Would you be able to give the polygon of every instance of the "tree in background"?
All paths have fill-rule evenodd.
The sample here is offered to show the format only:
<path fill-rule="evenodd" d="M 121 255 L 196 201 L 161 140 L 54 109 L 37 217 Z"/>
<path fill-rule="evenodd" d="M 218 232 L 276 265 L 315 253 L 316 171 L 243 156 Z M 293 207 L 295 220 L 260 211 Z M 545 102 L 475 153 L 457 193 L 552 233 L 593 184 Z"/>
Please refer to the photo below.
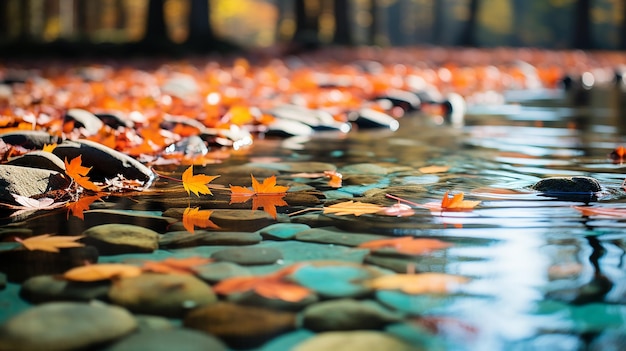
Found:
<path fill-rule="evenodd" d="M 527 8 L 527 0 L 511 0 L 512 4 L 513 12 L 512 10 L 513 18 L 513 32 L 511 38 L 511 46 L 524 46 L 524 34 L 527 30 L 525 20 L 525 15 Z"/>
<path fill-rule="evenodd" d="M 465 46 L 470 47 L 477 46 L 476 34 L 478 13 L 479 11 L 480 0 L 470 0 L 469 4 L 468 13 L 468 18 L 465 24 L 465 27 L 462 33 L 458 44 L 461 46 Z"/>
<path fill-rule="evenodd" d="M 573 48 L 580 49 L 592 49 L 593 47 L 592 43 L 591 26 L 592 23 L 591 18 L 591 0 L 578 0 L 575 4 L 574 17 L 573 44 Z"/>
<path fill-rule="evenodd" d="M 349 1 L 345 0 L 333 0 L 333 9 L 335 21 L 335 32 L 333 38 L 333 44 L 342 45 L 352 45 L 353 43 L 351 30 L 350 7 Z"/>
<path fill-rule="evenodd" d="M 622 0 L 622 22 L 620 28 L 620 38 L 619 49 L 624 50 L 626 50 L 626 0 Z"/>
<path fill-rule="evenodd" d="M 189 32 L 185 44 L 191 49 L 197 51 L 207 51 L 211 49 L 212 44 L 214 44 L 216 40 L 210 19 L 210 0 L 191 0 L 188 22 L 189 26 Z"/>
<path fill-rule="evenodd" d="M 445 14 L 445 4 L 443 0 L 433 0 L 433 11 L 432 24 L 431 39 L 431 43 L 435 45 L 441 45 L 443 42 L 443 37 L 445 25 L 444 26 Z"/>
<path fill-rule="evenodd" d="M 149 0 L 147 12 L 146 28 L 144 36 L 140 44 L 148 49 L 160 50 L 161 49 L 172 44 L 172 42 L 168 34 L 165 18 L 164 6 L 165 0 Z"/>
<path fill-rule="evenodd" d="M 370 25 L 368 29 L 368 44 L 372 45 L 376 45 L 379 43 L 378 36 L 378 28 L 380 20 L 379 19 L 379 8 L 377 0 L 369 0 L 370 12 Z"/>
<path fill-rule="evenodd" d="M 319 41 L 318 37 L 319 31 L 319 21 L 321 13 L 321 0 L 295 0 L 295 32 L 292 41 L 293 50 L 310 50 L 319 47 Z"/>

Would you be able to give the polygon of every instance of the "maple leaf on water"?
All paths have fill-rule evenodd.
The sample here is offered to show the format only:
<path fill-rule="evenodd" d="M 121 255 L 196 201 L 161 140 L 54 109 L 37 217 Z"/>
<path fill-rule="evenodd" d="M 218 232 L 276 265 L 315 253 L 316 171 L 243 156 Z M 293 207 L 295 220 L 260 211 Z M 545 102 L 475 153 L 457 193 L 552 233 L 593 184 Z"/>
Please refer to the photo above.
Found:
<path fill-rule="evenodd" d="M 260 184 L 257 179 L 251 174 L 252 184 L 252 190 L 245 187 L 239 186 L 230 186 L 231 193 L 240 196 L 266 195 L 267 194 L 282 194 L 286 193 L 289 188 L 288 186 L 280 186 L 276 185 L 276 176 L 271 176 L 263 180 Z"/>
<path fill-rule="evenodd" d="M 480 201 L 476 201 L 464 200 L 464 193 L 462 192 L 459 193 L 450 198 L 448 195 L 450 193 L 446 191 L 440 203 L 434 202 L 427 203 L 421 206 L 434 211 L 459 211 L 470 210 L 480 204 Z"/>
<path fill-rule="evenodd" d="M 200 210 L 198 207 L 194 208 L 187 207 L 183 213 L 182 222 L 185 229 L 191 233 L 194 233 L 195 227 L 219 229 L 219 227 L 209 219 L 213 211 L 211 210 Z"/>
<path fill-rule="evenodd" d="M 409 236 L 405 237 L 375 240 L 365 242 L 357 246 L 363 248 L 375 249 L 386 248 L 394 248 L 397 252 L 412 255 L 417 255 L 429 253 L 433 251 L 448 248 L 453 244 L 436 239 L 424 238 L 416 238 Z"/>
<path fill-rule="evenodd" d="M 15 240 L 19 242 L 27 249 L 32 251 L 37 250 L 58 253 L 61 248 L 83 247 L 84 243 L 75 242 L 85 236 L 52 236 L 49 234 L 44 234 L 23 239 L 17 238 Z"/>
<path fill-rule="evenodd" d="M 68 162 L 66 157 L 64 161 L 66 170 L 65 169 L 65 173 L 69 176 L 79 185 L 85 189 L 98 192 L 102 190 L 101 188 L 89 180 L 89 177 L 86 176 L 91 169 L 91 167 L 86 167 L 82 166 L 82 156 L 80 155 Z"/>
<path fill-rule="evenodd" d="M 461 276 L 442 273 L 420 273 L 416 274 L 393 274 L 381 276 L 368 281 L 366 285 L 378 290 L 399 290 L 408 294 L 435 294 L 448 293 L 452 291 L 460 285 L 469 282 L 468 278 Z"/>
<path fill-rule="evenodd" d="M 324 214 L 347 215 L 351 214 L 355 216 L 359 216 L 365 214 L 374 214 L 379 212 L 384 209 L 384 207 L 377 205 L 369 203 L 357 202 L 350 200 L 350 201 L 338 203 L 330 206 L 324 207 L 323 212 Z"/>
<path fill-rule="evenodd" d="M 271 299 L 278 299 L 290 302 L 297 302 L 302 300 L 311 294 L 310 290 L 285 279 L 288 275 L 296 271 L 302 265 L 296 264 L 280 270 L 274 273 L 262 276 L 242 277 L 235 277 L 224 279 L 214 286 L 213 289 L 217 294 L 226 295 L 233 293 L 244 292 L 252 290 L 259 295 Z"/>
<path fill-rule="evenodd" d="M 213 195 L 207 185 L 209 183 L 215 179 L 220 176 L 209 176 L 204 174 L 200 174 L 194 175 L 193 172 L 193 165 L 183 172 L 182 177 L 183 186 L 189 196 L 192 191 L 197 197 L 201 194 Z"/>
<path fill-rule="evenodd" d="M 252 190 L 241 186 L 230 186 L 231 194 L 230 204 L 247 202 L 251 197 L 253 202 L 252 207 L 252 211 L 261 208 L 275 219 L 277 216 L 276 206 L 288 206 L 288 203 L 283 199 L 289 187 L 276 185 L 276 176 L 267 177 L 261 184 L 251 174 L 252 182 Z"/>
<path fill-rule="evenodd" d="M 143 270 L 157 273 L 172 274 L 195 274 L 197 273 L 194 267 L 200 266 L 212 262 L 212 259 L 199 257 L 189 257 L 187 258 L 170 258 L 160 261 L 145 261 L 143 264 Z"/>
<path fill-rule="evenodd" d="M 114 279 L 135 277 L 141 275 L 143 271 L 140 267 L 132 265 L 116 263 L 101 263 L 99 264 L 90 264 L 83 266 L 73 268 L 67 271 L 63 274 L 63 278 L 73 281 L 86 282 L 90 282 Z"/>
<path fill-rule="evenodd" d="M 101 198 L 101 195 L 94 195 L 92 196 L 84 196 L 73 202 L 67 203 L 66 206 L 68 209 L 68 218 L 70 213 L 74 216 L 84 220 L 84 216 L 83 211 L 88 210 L 91 204 L 97 200 Z"/>

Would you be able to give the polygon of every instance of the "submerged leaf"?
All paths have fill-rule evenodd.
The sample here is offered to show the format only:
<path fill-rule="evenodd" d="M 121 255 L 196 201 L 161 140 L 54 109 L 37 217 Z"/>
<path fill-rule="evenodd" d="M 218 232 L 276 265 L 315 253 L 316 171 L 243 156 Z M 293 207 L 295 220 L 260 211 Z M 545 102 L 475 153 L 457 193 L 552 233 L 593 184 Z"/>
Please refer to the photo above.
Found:
<path fill-rule="evenodd" d="M 394 274 L 378 277 L 368 281 L 367 285 L 374 289 L 383 290 L 400 290 L 408 294 L 435 294 L 448 293 L 452 291 L 459 285 L 467 283 L 469 279 L 463 276 L 453 275 L 442 273 L 421 273 L 417 274 Z"/>
<path fill-rule="evenodd" d="M 374 240 L 362 243 L 357 247 L 375 249 L 383 248 L 387 247 L 392 248 L 401 253 L 412 255 L 418 255 L 428 253 L 433 251 L 447 248 L 453 245 L 451 244 L 437 239 L 423 238 L 416 238 L 409 236 L 404 237 L 387 239 Z"/>
<path fill-rule="evenodd" d="M 356 202 L 351 200 L 346 202 L 338 203 L 330 206 L 324 207 L 323 212 L 325 214 L 347 215 L 351 214 L 357 216 L 365 214 L 373 214 L 378 212 L 384 209 L 384 207 L 377 205 L 368 203 Z"/>
<path fill-rule="evenodd" d="M 58 253 L 60 248 L 84 247 L 84 243 L 75 242 L 85 236 L 52 236 L 49 234 L 42 234 L 44 235 L 35 236 L 25 239 L 16 238 L 16 241 L 20 242 L 25 248 L 32 251 L 37 250 Z"/>

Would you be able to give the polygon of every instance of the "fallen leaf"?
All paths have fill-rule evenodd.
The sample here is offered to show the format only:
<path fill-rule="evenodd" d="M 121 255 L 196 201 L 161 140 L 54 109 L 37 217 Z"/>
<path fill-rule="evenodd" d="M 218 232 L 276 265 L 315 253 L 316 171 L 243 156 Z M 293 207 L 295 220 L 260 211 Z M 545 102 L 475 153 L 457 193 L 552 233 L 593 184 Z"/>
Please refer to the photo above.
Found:
<path fill-rule="evenodd" d="M 97 192 L 103 190 L 88 179 L 90 178 L 85 175 L 92 169 L 87 167 L 82 166 L 82 156 L 80 155 L 68 162 L 66 157 L 64 161 L 66 168 L 65 173 L 69 176 L 79 185 L 85 189 Z"/>
<path fill-rule="evenodd" d="M 91 204 L 102 197 L 99 195 L 95 195 L 91 196 L 85 196 L 80 198 L 76 201 L 65 204 L 68 209 L 68 218 L 70 212 L 74 216 L 84 220 L 84 216 L 83 211 L 88 210 Z"/>
<path fill-rule="evenodd" d="M 84 247 L 84 243 L 75 242 L 85 236 L 52 236 L 49 234 L 44 234 L 23 239 L 17 238 L 15 240 L 19 242 L 27 249 L 32 251 L 37 250 L 58 253 L 60 248 Z"/>
<path fill-rule="evenodd" d="M 440 203 L 434 202 L 427 203 L 421 206 L 434 211 L 459 211 L 470 210 L 480 204 L 480 201 L 476 201 L 464 200 L 464 194 L 465 193 L 461 192 L 455 195 L 451 199 L 448 195 L 447 190 Z"/>
<path fill-rule="evenodd" d="M 433 251 L 447 248 L 453 245 L 451 244 L 437 239 L 423 238 L 416 238 L 409 236 L 405 237 L 375 240 L 364 242 L 357 247 L 371 249 L 388 248 L 392 248 L 401 253 L 412 255 L 419 255 L 432 252 Z"/>
<path fill-rule="evenodd" d="M 170 258 L 160 261 L 145 261 L 143 264 L 143 270 L 152 272 L 168 274 L 196 274 L 194 267 L 206 264 L 212 262 L 212 259 L 199 257 L 190 257 L 186 258 Z"/>
<path fill-rule="evenodd" d="M 272 176 L 267 178 L 260 184 L 255 177 L 251 174 L 252 184 L 252 190 L 245 187 L 239 186 L 230 186 L 231 192 L 240 196 L 247 196 L 269 194 L 282 194 L 286 193 L 289 187 L 285 186 L 280 186 L 276 185 L 276 176 Z"/>
<path fill-rule="evenodd" d="M 57 143 L 53 143 L 51 144 L 44 144 L 42 151 L 47 152 L 48 152 L 52 153 L 55 148 L 57 147 Z"/>
<path fill-rule="evenodd" d="M 284 279 L 286 276 L 294 272 L 302 265 L 296 264 L 280 270 L 274 273 L 262 276 L 244 277 L 235 277 L 224 279 L 214 286 L 213 289 L 216 293 L 223 295 L 244 292 L 252 290 L 259 295 L 271 299 L 278 299 L 290 302 L 297 302 L 302 300 L 311 294 L 311 290 Z"/>
<path fill-rule="evenodd" d="M 54 199 L 46 197 L 38 199 L 31 198 L 15 194 L 11 194 L 17 203 L 23 206 L 14 206 L 15 208 L 37 210 L 50 209 L 57 208 L 63 205 L 63 203 L 55 203 Z"/>
<path fill-rule="evenodd" d="M 251 174 L 252 182 L 252 190 L 241 186 L 230 186 L 231 194 L 230 204 L 247 202 L 251 197 L 253 200 L 252 209 L 255 210 L 262 207 L 266 213 L 270 214 L 275 219 L 277 216 L 276 206 L 286 206 L 288 205 L 284 199 L 283 199 L 289 187 L 285 186 L 276 186 L 276 176 L 267 177 L 261 184 Z"/>
<path fill-rule="evenodd" d="M 575 206 L 571 207 L 581 212 L 585 216 L 597 216 L 618 217 L 626 217 L 626 208 L 607 208 L 597 207 Z"/>
<path fill-rule="evenodd" d="M 185 229 L 190 232 L 194 234 L 195 227 L 204 228 L 208 228 L 219 229 L 219 227 L 209 219 L 213 211 L 211 210 L 201 210 L 197 207 L 198 208 L 193 208 L 187 207 L 183 213 L 182 222 Z"/>
<path fill-rule="evenodd" d="M 341 188 L 342 186 L 342 174 L 336 171 L 324 171 L 324 175 L 328 178 L 329 178 L 328 185 L 333 188 Z"/>
<path fill-rule="evenodd" d="M 381 211 L 377 212 L 377 214 L 389 216 L 406 217 L 414 215 L 415 213 L 414 209 L 410 206 L 405 204 L 398 203 L 388 207 L 384 207 Z"/>
<path fill-rule="evenodd" d="M 335 204 L 330 206 L 324 207 L 323 212 L 325 214 L 347 215 L 351 214 L 357 216 L 365 214 L 373 214 L 379 212 L 385 208 L 378 205 L 367 203 L 357 202 L 350 200 L 352 201 L 343 202 Z"/>
<path fill-rule="evenodd" d="M 187 192 L 189 196 L 192 191 L 197 197 L 200 194 L 205 194 L 212 195 L 211 191 L 206 184 L 220 176 L 210 176 L 202 174 L 193 175 L 193 164 L 182 175 L 182 180 L 184 188 Z"/>
<path fill-rule="evenodd" d="M 435 294 L 448 293 L 452 291 L 459 285 L 467 283 L 469 279 L 463 276 L 453 275 L 442 273 L 419 273 L 417 274 L 393 274 L 381 276 L 368 281 L 366 285 L 378 290 L 399 290 L 409 294 Z"/>
<path fill-rule="evenodd" d="M 114 279 L 135 277 L 142 274 L 142 268 L 135 266 L 126 264 L 112 263 L 102 263 L 100 264 L 92 264 L 73 268 L 65 272 L 62 276 L 67 280 L 83 282 L 90 282 Z"/>
<path fill-rule="evenodd" d="M 418 171 L 425 174 L 442 173 L 448 172 L 447 171 L 451 168 L 448 166 L 444 166 L 430 165 L 432 166 L 427 166 L 418 168 Z"/>

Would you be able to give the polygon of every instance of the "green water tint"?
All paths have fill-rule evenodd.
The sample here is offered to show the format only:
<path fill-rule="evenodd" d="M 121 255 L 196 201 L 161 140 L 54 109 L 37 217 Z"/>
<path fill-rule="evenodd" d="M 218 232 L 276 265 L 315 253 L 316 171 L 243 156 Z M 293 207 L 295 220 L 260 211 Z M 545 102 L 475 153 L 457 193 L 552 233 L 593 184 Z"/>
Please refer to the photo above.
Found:
<path fill-rule="evenodd" d="M 310 263 L 295 273 L 291 280 L 316 292 L 321 300 L 348 298 L 376 302 L 401 318 L 387 322 L 379 329 L 421 349 L 460 350 L 601 349 L 618 349 L 626 339 L 626 274 L 623 267 L 626 254 L 626 222 L 621 218 L 587 217 L 571 207 L 584 205 L 624 207 L 623 165 L 613 163 L 607 155 L 624 141 L 624 121 L 617 118 L 620 110 L 610 109 L 600 93 L 597 104 L 576 108 L 545 102 L 526 101 L 519 105 L 471 109 L 464 128 L 436 124 L 429 116 L 417 115 L 404 118 L 398 131 L 366 130 L 344 134 L 320 133 L 306 140 L 296 138 L 258 140 L 245 156 L 236 155 L 219 164 L 193 168 L 196 174 L 221 175 L 211 185 L 249 185 L 251 173 L 259 180 L 276 173 L 280 184 L 291 186 L 285 199 L 290 206 L 279 207 L 276 221 L 260 211 L 250 212 L 251 203 L 229 204 L 229 194 L 216 188 L 213 196 L 187 197 L 180 185 L 158 179 L 153 188 L 168 188 L 168 192 L 107 199 L 93 204 L 84 221 L 67 215 L 62 209 L 3 226 L 5 239 L 16 228 L 29 228 L 35 233 L 77 234 L 92 226 L 112 222 L 137 224 L 161 233 L 182 230 L 181 211 L 188 206 L 216 210 L 212 218 L 226 232 L 258 232 L 261 241 L 248 247 L 277 249 L 283 256 L 276 263 L 246 266 L 249 275 L 267 274 L 294 263 Z M 464 192 L 467 199 L 483 201 L 475 210 L 459 212 L 434 212 L 418 207 L 409 217 L 325 215 L 313 211 L 293 216 L 288 215 L 302 209 L 351 200 L 387 205 L 395 203 L 384 196 L 387 192 L 419 204 L 440 200 L 444 192 Z M 379 274 L 404 273 L 408 271 L 455 274 L 471 279 L 450 294 L 409 294 L 394 290 L 373 291 L 364 287 L 363 282 Z M 530 186 L 546 176 L 594 176 L 604 188 L 596 197 L 562 198 L 547 196 L 530 190 Z M 356 246 L 369 240 L 402 235 L 440 239 L 453 244 L 449 248 L 412 256 L 388 250 L 372 253 Z M 209 257 L 234 244 L 202 243 L 156 250 L 152 253 L 100 256 L 99 262 L 134 262 L 198 256 Z M 264 350 L 288 350 L 317 334 L 301 326 L 247 349 Z M 10 283 L 2 292 L 0 311 L 3 321 L 30 306 L 19 295 L 19 283 Z M 248 296 L 227 297 L 230 301 L 304 313 L 305 305 L 272 302 Z M 312 179 L 291 175 L 306 172 L 321 172 L 335 169 L 343 174 L 343 188 L 331 189 L 324 179 Z M 417 168 L 433 165 L 450 166 L 446 172 L 423 174 Z M 279 226 L 290 221 L 299 226 Z"/>

